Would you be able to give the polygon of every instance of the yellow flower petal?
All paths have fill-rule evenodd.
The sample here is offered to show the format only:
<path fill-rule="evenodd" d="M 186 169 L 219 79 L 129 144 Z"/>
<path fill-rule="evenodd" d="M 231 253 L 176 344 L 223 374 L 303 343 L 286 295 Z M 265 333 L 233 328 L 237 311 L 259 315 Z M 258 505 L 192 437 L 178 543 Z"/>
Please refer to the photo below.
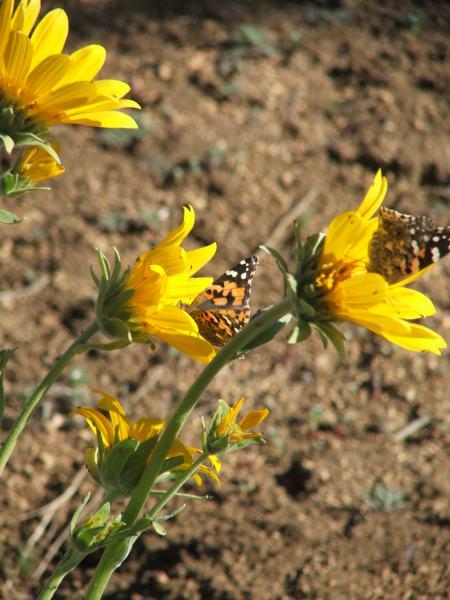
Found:
<path fill-rule="evenodd" d="M 87 408 L 80 408 L 73 409 L 72 414 L 78 414 L 84 417 L 86 421 L 95 434 L 100 436 L 106 449 L 108 449 L 114 445 L 115 439 L 115 431 L 112 425 L 104 415 L 95 409 Z"/>
<path fill-rule="evenodd" d="M 186 253 L 186 258 L 189 270 L 192 275 L 202 268 L 213 258 L 215 254 L 217 249 L 217 244 L 215 243 L 210 244 L 210 245 L 190 251 Z"/>
<path fill-rule="evenodd" d="M 445 341 L 440 335 L 426 327 L 412 323 L 407 335 L 396 335 L 389 332 L 383 334 L 389 341 L 401 347 L 411 351 L 421 352 L 422 351 L 428 351 L 438 355 L 441 355 L 441 349 L 448 347 Z"/>
<path fill-rule="evenodd" d="M 195 222 L 195 213 L 192 206 L 188 205 L 183 207 L 183 219 L 182 223 L 169 234 L 158 244 L 158 248 L 163 248 L 167 246 L 179 246 L 182 242 L 192 230 L 194 226 Z"/>
<path fill-rule="evenodd" d="M 4 56 L 5 71 L 9 74 L 9 84 L 13 83 L 20 82 L 26 78 L 30 69 L 33 52 L 32 45 L 27 37 L 20 32 L 12 32 L 9 37 Z"/>
<path fill-rule="evenodd" d="M 153 335 L 194 359 L 205 364 L 211 361 L 215 354 L 214 347 L 207 341 L 198 335 L 180 332 L 174 333 L 160 330 L 156 332 L 152 332 Z"/>
<path fill-rule="evenodd" d="M 4 70 L 3 61 L 2 59 L 4 51 L 9 39 L 9 35 L 11 30 L 11 20 L 13 12 L 13 7 L 14 3 L 13 0 L 3 0 L 0 5 L 0 72 Z"/>
<path fill-rule="evenodd" d="M 33 88 L 36 98 L 40 96 L 43 92 L 46 93 L 50 92 L 53 88 L 59 84 L 70 65 L 70 60 L 68 56 L 57 54 L 45 59 L 36 66 L 29 75 L 27 81 L 27 85 Z"/>
<path fill-rule="evenodd" d="M 82 48 L 74 52 L 70 56 L 70 67 L 65 77 L 60 84 L 64 85 L 81 80 L 90 82 L 98 73 L 104 64 L 106 57 L 106 51 L 104 47 L 100 45 L 94 44 Z"/>
<path fill-rule="evenodd" d="M 155 335 L 158 335 L 162 330 L 170 333 L 178 331 L 189 333 L 197 334 L 198 330 L 197 324 L 187 312 L 175 306 L 166 305 L 159 310 L 155 311 L 148 320 L 148 327 L 153 330 Z"/>
<path fill-rule="evenodd" d="M 61 9 L 54 9 L 48 13 L 39 23 L 31 36 L 31 40 L 34 48 L 33 61 L 33 67 L 49 56 L 60 53 L 64 47 L 68 32 L 68 19 L 66 13 Z"/>
<path fill-rule="evenodd" d="M 132 429 L 132 438 L 140 441 L 141 442 L 145 441 L 159 434 L 163 428 L 165 423 L 162 419 L 159 419 L 140 417 L 134 425 Z"/>
<path fill-rule="evenodd" d="M 130 90 L 130 86 L 126 83 L 121 81 L 115 80 L 97 80 L 94 84 L 97 92 L 99 96 L 111 96 L 120 99 L 127 94 Z"/>
<path fill-rule="evenodd" d="M 436 310 L 431 300 L 425 295 L 413 289 L 398 287 L 391 287 L 386 291 L 385 301 L 380 307 L 376 307 L 376 311 L 381 314 L 388 314 L 395 315 L 403 319 L 418 319 L 435 314 Z"/>
<path fill-rule="evenodd" d="M 21 2 L 20 6 L 23 8 L 24 16 L 23 22 L 21 27 L 21 31 L 28 36 L 32 29 L 36 21 L 41 8 L 41 4 L 40 0 L 30 0 L 27 2 Z"/>
<path fill-rule="evenodd" d="M 123 113 L 111 111 L 105 111 L 103 112 L 99 112 L 87 114 L 71 116 L 67 116 L 64 122 L 76 124 L 81 124 L 96 127 L 119 128 L 123 128 L 136 129 L 138 126 L 134 119 L 129 115 Z"/>
<path fill-rule="evenodd" d="M 269 414 L 269 409 L 262 409 L 260 410 L 250 411 L 240 422 L 239 424 L 242 429 L 245 430 L 251 429 L 259 425 Z"/>
<path fill-rule="evenodd" d="M 377 172 L 373 182 L 366 195 L 357 209 L 358 214 L 364 219 L 370 219 L 381 206 L 387 192 L 387 179 L 382 176 L 381 168 Z"/>
<path fill-rule="evenodd" d="M 167 301 L 174 300 L 180 301 L 185 304 L 189 304 L 214 281 L 212 277 L 200 277 L 188 279 L 180 277 L 173 277 L 168 279 L 168 284 L 166 292 Z"/>

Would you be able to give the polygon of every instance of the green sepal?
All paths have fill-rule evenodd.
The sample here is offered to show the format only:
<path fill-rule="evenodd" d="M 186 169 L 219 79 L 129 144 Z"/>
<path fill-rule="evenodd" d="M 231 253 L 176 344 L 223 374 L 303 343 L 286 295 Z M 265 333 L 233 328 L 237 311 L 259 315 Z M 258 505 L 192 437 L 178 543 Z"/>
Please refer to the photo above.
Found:
<path fill-rule="evenodd" d="M 104 538 L 111 529 L 111 526 L 115 527 L 114 523 L 109 522 L 110 510 L 110 503 L 105 501 L 94 514 L 89 516 L 81 523 L 77 526 L 71 528 L 72 536 L 72 542 L 76 549 L 85 552 L 97 544 L 100 538 Z M 83 507 L 81 506 L 81 511 Z"/>
<path fill-rule="evenodd" d="M 104 502 L 97 510 L 92 516 L 91 518 L 98 520 L 100 522 L 105 523 L 108 518 L 109 518 L 110 514 L 111 507 L 109 502 Z"/>
<path fill-rule="evenodd" d="M 32 146 L 37 147 L 43 150 L 49 154 L 58 164 L 62 164 L 57 153 L 54 149 L 47 141 L 33 133 L 28 132 L 26 133 L 18 133 L 15 137 L 15 144 L 18 146 Z"/>
<path fill-rule="evenodd" d="M 154 447 L 158 439 L 158 434 L 141 443 L 132 456 L 129 457 L 123 469 L 120 480 L 122 488 L 126 490 L 134 490 L 141 477 L 148 460 L 148 458 Z"/>
<path fill-rule="evenodd" d="M 161 536 L 165 536 L 167 535 L 167 531 L 163 525 L 157 521 L 156 520 L 152 520 L 151 525 L 156 533 Z"/>
<path fill-rule="evenodd" d="M 326 342 L 329 341 L 331 342 L 338 354 L 340 358 L 345 359 L 346 355 L 345 341 L 346 341 L 345 337 L 334 325 L 329 322 L 318 322 L 311 325 L 317 330 L 321 338 L 325 348 L 326 348 Z"/>
<path fill-rule="evenodd" d="M 114 317 L 108 317 L 104 316 L 99 320 L 98 318 L 97 321 L 102 332 L 109 337 L 114 338 L 118 338 L 121 340 L 127 341 L 129 343 L 133 342 L 132 336 L 130 330 L 127 325 L 124 321 L 118 318 Z"/>
<path fill-rule="evenodd" d="M 10 131 L 13 125 L 15 116 L 14 110 L 12 106 L 4 106 L 0 111 L 0 120 L 1 126 L 3 131 Z M 5 133 L 1 135 L 6 135 Z"/>
<path fill-rule="evenodd" d="M 8 155 L 11 154 L 11 153 L 14 148 L 14 142 L 13 138 L 6 134 L 2 133 L 0 133 L 0 142 L 2 143 L 5 150 Z"/>
<path fill-rule="evenodd" d="M 121 473 L 130 456 L 134 455 L 139 445 L 139 441 L 132 439 L 126 439 L 115 444 L 106 455 L 104 460 L 101 464 L 101 477 L 103 485 L 107 489 L 122 489 L 121 480 Z"/>
<path fill-rule="evenodd" d="M 250 350 L 267 343 L 273 339 L 285 326 L 292 318 L 292 314 L 289 313 L 270 325 L 265 329 L 256 337 L 253 339 L 245 346 L 237 352 L 236 356 L 241 356 L 245 354 Z"/>
<path fill-rule="evenodd" d="M 11 171 L 7 171 L 1 175 L 1 188 L 2 194 L 8 197 L 12 195 L 17 187 L 19 179 L 19 174 L 10 172 Z"/>
<path fill-rule="evenodd" d="M 277 265 L 282 273 L 285 274 L 289 272 L 288 266 L 285 260 L 281 254 L 275 249 L 264 245 L 258 246 L 264 251 L 274 258 Z"/>
<path fill-rule="evenodd" d="M 224 451 L 228 449 L 230 445 L 229 441 L 228 436 L 224 436 L 219 438 L 212 438 L 208 443 L 208 451 L 212 454 L 216 454 Z"/>
<path fill-rule="evenodd" d="M 181 455 L 180 455 L 168 458 L 165 459 L 163 464 L 161 468 L 161 474 L 166 472 L 170 472 L 180 466 L 184 463 L 184 457 Z"/>
<path fill-rule="evenodd" d="M 316 310 L 307 302 L 302 298 L 298 298 L 297 301 L 297 308 L 298 314 L 305 318 L 312 319 L 316 316 Z"/>
<path fill-rule="evenodd" d="M 3 418 L 5 406 L 4 390 L 3 381 L 4 371 L 7 364 L 12 355 L 16 349 L 4 349 L 0 351 L 0 422 Z"/>
<path fill-rule="evenodd" d="M 290 289 L 293 293 L 295 295 L 297 294 L 298 284 L 297 279 L 291 273 L 287 273 L 285 277 L 287 285 L 288 285 Z"/>
<path fill-rule="evenodd" d="M 90 273 L 93 280 L 97 288 L 99 288 L 101 280 L 100 279 L 95 273 L 95 272 L 91 266 L 90 268 Z"/>
<path fill-rule="evenodd" d="M 274 259 L 276 264 L 281 272 L 283 276 L 284 286 L 284 295 L 286 295 L 288 290 L 288 285 L 287 278 L 289 271 L 287 263 L 279 252 L 273 248 L 262 245 L 261 244 L 260 248 L 267 253 Z"/>
<path fill-rule="evenodd" d="M 263 445 L 267 444 L 263 437 L 259 437 L 257 438 L 250 438 L 244 439 L 238 442 L 233 443 L 228 447 L 227 452 L 233 452 L 231 451 L 241 450 L 253 444 Z"/>
<path fill-rule="evenodd" d="M 305 259 L 309 259 L 314 258 L 321 254 L 322 248 L 325 242 L 326 235 L 322 233 L 318 233 L 312 235 L 307 238 L 305 242 L 303 247 Z"/>
<path fill-rule="evenodd" d="M 16 198 L 30 191 L 34 191 L 49 190 L 49 187 L 41 186 L 34 186 L 32 182 L 25 177 L 23 177 L 18 173 L 7 171 L 0 178 L 0 187 L 3 195 L 9 198 Z"/>
<path fill-rule="evenodd" d="M 77 525 L 77 523 L 81 513 L 89 501 L 91 496 L 91 495 L 90 491 L 84 498 L 79 506 L 78 506 L 73 515 L 70 522 L 70 534 L 73 535 Z"/>
<path fill-rule="evenodd" d="M 312 331 L 310 322 L 299 320 L 298 321 L 289 338 L 288 339 L 288 344 L 293 344 L 302 342 L 310 336 Z"/>
<path fill-rule="evenodd" d="M 98 261 L 100 268 L 102 279 L 103 279 L 107 282 L 110 278 L 110 270 L 109 263 L 106 256 L 101 250 L 97 248 L 96 253 Z"/>

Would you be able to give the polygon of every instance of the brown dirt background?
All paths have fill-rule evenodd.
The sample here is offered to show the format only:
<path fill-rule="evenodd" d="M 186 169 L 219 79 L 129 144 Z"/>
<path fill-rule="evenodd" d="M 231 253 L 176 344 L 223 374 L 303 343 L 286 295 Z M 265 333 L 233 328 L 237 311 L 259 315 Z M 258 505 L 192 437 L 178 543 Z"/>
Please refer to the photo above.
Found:
<path fill-rule="evenodd" d="M 1 261 L 2 346 L 18 346 L 7 377 L 8 408 L 3 427 L 5 433 L 25 396 L 47 368 L 93 316 L 94 288 L 89 275 L 96 245 L 109 252 L 115 244 L 129 264 L 180 220 L 180 205 L 190 201 L 198 213 L 193 245 L 217 240 L 219 249 L 209 271 L 216 275 L 266 241 L 284 215 L 313 189 L 318 195 L 308 210 L 307 232 L 323 230 L 336 212 L 356 205 L 380 166 L 389 179 L 388 206 L 433 217 L 440 225 L 450 222 L 448 119 L 449 4 L 442 2 L 218 2 L 127 2 L 63 1 L 71 21 L 70 48 L 95 42 L 105 45 L 109 55 L 102 75 L 132 82 L 132 96 L 142 103 L 142 133 L 135 138 L 81 127 L 63 128 L 59 131 L 67 174 L 54 182 L 52 192 L 28 195 L 14 206 L 27 219 L 19 226 L 2 228 Z M 441 358 L 402 351 L 361 329 L 346 324 L 341 327 L 348 339 L 348 357 L 344 362 L 313 337 L 301 346 L 288 346 L 283 336 L 221 372 L 204 396 L 183 439 L 197 441 L 201 415 L 211 413 L 219 396 L 232 403 L 243 393 L 249 406 L 268 406 L 272 412 L 265 428 L 268 445 L 227 456 L 220 490 L 207 487 L 214 500 L 192 504 L 169 524 L 166 539 L 149 533 L 139 540 L 127 562 L 112 580 L 106 598 L 118 599 L 411 599 L 448 598 L 450 432 L 448 351 Z M 167 416 L 200 368 L 161 343 L 154 352 L 140 345 L 109 354 L 94 352 L 76 359 L 36 412 L 8 469 L 2 492 L 0 595 L 5 598 L 34 598 L 39 587 L 34 574 L 45 567 L 45 556 L 82 497 L 96 486 L 86 476 L 70 500 L 62 502 L 26 558 L 27 543 L 48 511 L 47 504 L 64 491 L 83 466 L 83 451 L 93 439 L 79 419 L 68 415 L 73 404 L 95 402 L 88 386 L 98 386 L 120 397 L 133 417 L 144 415 Z M 450 340 L 449 259 L 416 285 L 436 303 L 437 315 L 426 322 Z M 253 287 L 255 309 L 278 300 L 281 280 L 268 257 L 263 259 Z M 99 558 L 91 555 L 62 585 L 57 598 L 80 598 Z M 429 424 L 400 442 L 392 437 L 412 421 L 429 415 Z M 278 249 L 287 255 L 292 243 L 288 229 L 275 240 Z M 254 44 L 237 42 L 245 23 L 255 37 Z"/>

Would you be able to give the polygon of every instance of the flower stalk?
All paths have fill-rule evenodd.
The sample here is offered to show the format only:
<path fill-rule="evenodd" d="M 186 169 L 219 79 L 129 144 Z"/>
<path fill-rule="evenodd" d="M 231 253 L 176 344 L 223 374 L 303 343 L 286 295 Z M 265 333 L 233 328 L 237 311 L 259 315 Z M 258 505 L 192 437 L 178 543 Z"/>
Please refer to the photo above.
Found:
<path fill-rule="evenodd" d="M 292 311 L 292 302 L 290 298 L 284 298 L 279 303 L 255 316 L 246 327 L 233 338 L 227 345 L 222 348 L 211 362 L 207 365 L 188 391 L 182 401 L 172 415 L 152 453 L 152 459 L 148 464 L 122 516 L 122 522 L 127 526 L 133 525 L 138 518 L 150 494 L 151 489 L 157 478 L 165 458 L 174 440 L 178 435 L 204 391 L 212 380 L 222 368 L 235 358 L 238 353 L 266 330 Z M 123 553 L 123 561 L 131 548 L 126 546 L 127 540 L 115 543 L 106 548 L 97 568 L 86 595 L 86 600 L 98 600 L 102 595 L 112 574 L 121 563 L 116 558 Z M 150 511 L 149 515 L 154 516 L 178 490 L 187 478 L 204 462 L 208 454 L 202 453 L 189 469 L 183 472 L 181 476 L 169 490 L 167 498 L 163 496 Z"/>
<path fill-rule="evenodd" d="M 76 568 L 86 555 L 83 553 L 71 547 L 67 551 L 45 584 L 40 593 L 37 600 L 50 600 L 54 595 L 66 575 Z"/>

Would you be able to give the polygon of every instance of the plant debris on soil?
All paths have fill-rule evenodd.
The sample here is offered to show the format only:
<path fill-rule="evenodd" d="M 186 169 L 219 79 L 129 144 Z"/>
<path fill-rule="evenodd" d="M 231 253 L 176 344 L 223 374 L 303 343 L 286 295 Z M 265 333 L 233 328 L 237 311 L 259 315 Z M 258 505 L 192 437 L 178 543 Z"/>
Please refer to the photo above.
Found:
<path fill-rule="evenodd" d="M 338 211 L 355 208 L 380 166 L 390 182 L 386 206 L 431 217 L 440 225 L 450 224 L 449 95 L 449 5 L 444 2 L 386 2 L 345 0 L 316 2 L 144 2 L 69 0 L 59 3 L 70 14 L 70 47 L 100 42 L 109 52 L 103 76 L 131 82 L 133 98 L 142 104 L 137 132 L 64 127 L 59 132 L 66 174 L 52 184 L 52 191 L 24 196 L 11 208 L 26 219 L 17 226 L 2 227 L 1 264 L 2 347 L 16 347 L 6 378 L 7 409 L 2 431 L 5 435 L 24 398 L 55 359 L 93 316 L 94 288 L 88 269 L 95 264 L 95 246 L 110 254 L 114 245 L 129 265 L 179 221 L 183 203 L 192 203 L 198 216 L 193 238 L 197 245 L 217 241 L 219 250 L 208 272 L 218 274 L 268 241 L 286 256 L 292 246 L 290 227 L 276 227 L 290 210 L 304 213 L 306 234 L 323 230 Z M 182 439 L 198 442 L 201 416 L 214 411 L 218 397 L 232 404 L 244 394 L 249 408 L 267 406 L 271 412 L 263 427 L 269 444 L 226 456 L 220 489 L 204 486 L 212 500 L 192 503 L 168 525 L 167 537 L 145 534 L 112 580 L 105 597 L 113 600 L 170 599 L 445 599 L 449 588 L 450 463 L 449 356 L 408 353 L 363 330 L 344 323 L 348 354 L 344 361 L 313 337 L 300 346 L 288 346 L 283 335 L 223 370 L 206 391 Z M 75 404 L 96 402 L 91 386 L 119 396 L 130 416 L 167 416 L 202 367 L 159 342 L 155 351 L 139 344 L 111 353 L 93 352 L 76 358 L 37 410 L 11 461 L 2 485 L 0 597 L 18 599 L 35 598 L 41 581 L 62 555 L 68 520 L 86 493 L 96 489 L 84 466 L 84 450 L 93 439 L 80 418 L 68 415 Z M 450 262 L 447 257 L 416 285 L 433 299 L 438 312 L 426 323 L 450 341 Z M 277 301 L 281 292 L 281 278 L 270 258 L 264 255 L 253 285 L 253 310 Z M 66 599 L 81 598 L 100 556 L 92 555 L 66 579 L 55 597 Z"/>

